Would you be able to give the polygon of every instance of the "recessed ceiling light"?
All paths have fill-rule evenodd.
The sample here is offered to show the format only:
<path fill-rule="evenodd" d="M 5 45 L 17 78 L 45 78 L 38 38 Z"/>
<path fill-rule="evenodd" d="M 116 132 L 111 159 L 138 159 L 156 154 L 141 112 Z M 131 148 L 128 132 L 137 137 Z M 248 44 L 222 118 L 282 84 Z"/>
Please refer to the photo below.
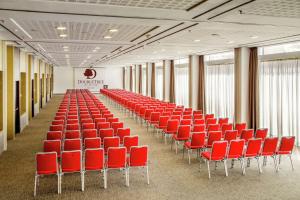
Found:
<path fill-rule="evenodd" d="M 69 55 L 67 54 L 64 56 L 67 58 L 69 58 Z"/>
<path fill-rule="evenodd" d="M 59 26 L 55 28 L 58 30 L 66 30 L 66 27 L 62 26 Z"/>
<path fill-rule="evenodd" d="M 98 50 L 94 49 L 93 52 L 96 52 Z"/>
<path fill-rule="evenodd" d="M 105 38 L 103 39 L 111 39 L 112 37 L 108 35 L 103 37 Z"/>
<path fill-rule="evenodd" d="M 250 39 L 255 39 L 259 37 L 255 35 L 254 35 L 250 37 L 252 38 Z"/>
<path fill-rule="evenodd" d="M 90 59 L 91 57 L 91 55 L 89 55 L 88 54 L 87 59 Z"/>
<path fill-rule="evenodd" d="M 111 33 L 118 32 L 118 29 L 109 29 L 110 34 Z"/>
<path fill-rule="evenodd" d="M 99 47 L 95 47 L 96 50 L 97 48 L 97 50 L 101 48 Z"/>
<path fill-rule="evenodd" d="M 63 46 L 64 49 L 68 49 L 70 47 L 66 46 Z"/>
<path fill-rule="evenodd" d="M 200 39 L 195 39 L 194 42 L 200 42 Z"/>
<path fill-rule="evenodd" d="M 233 42 L 235 41 L 229 41 L 226 43 L 231 44 L 235 43 Z"/>
<path fill-rule="evenodd" d="M 68 34 L 60 34 L 59 36 L 63 38 L 68 36 L 66 35 Z"/>

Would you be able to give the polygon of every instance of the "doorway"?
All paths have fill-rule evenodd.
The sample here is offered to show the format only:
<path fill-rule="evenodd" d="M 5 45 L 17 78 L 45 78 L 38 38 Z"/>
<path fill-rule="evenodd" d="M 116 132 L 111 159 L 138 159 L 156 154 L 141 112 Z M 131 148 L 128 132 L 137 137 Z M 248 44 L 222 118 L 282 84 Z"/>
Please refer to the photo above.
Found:
<path fill-rule="evenodd" d="M 15 101 L 15 132 L 16 134 L 20 133 L 20 82 L 18 81 L 16 81 L 16 86 Z"/>

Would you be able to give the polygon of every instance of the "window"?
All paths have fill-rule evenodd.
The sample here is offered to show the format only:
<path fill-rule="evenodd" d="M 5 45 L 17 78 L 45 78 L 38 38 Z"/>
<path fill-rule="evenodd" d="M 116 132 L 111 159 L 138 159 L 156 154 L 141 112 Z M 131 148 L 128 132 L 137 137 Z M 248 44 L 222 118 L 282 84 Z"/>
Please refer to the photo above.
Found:
<path fill-rule="evenodd" d="M 160 100 L 163 100 L 163 70 L 162 65 L 164 64 L 160 63 L 156 63 L 155 66 L 156 64 L 156 68 L 155 72 L 156 72 L 155 80 L 156 78 L 155 83 L 155 93 L 156 91 L 155 97 Z"/>
<path fill-rule="evenodd" d="M 232 122 L 234 117 L 234 68 L 233 59 L 234 55 L 233 52 L 226 52 L 224 53 L 214 54 L 205 56 L 205 82 L 206 104 L 206 112 L 215 114 L 216 117 L 228 117 Z"/>
<path fill-rule="evenodd" d="M 300 135 L 300 122 L 299 124 L 300 116 L 300 56 L 295 57 L 295 51 L 299 51 L 300 48 L 296 49 L 297 43 L 264 47 L 259 49 L 259 57 L 260 59 L 258 72 L 259 74 L 259 127 L 268 128 L 270 136 L 296 136 L 297 147 L 300 143 L 299 137 Z M 270 58 L 270 54 L 275 54 L 279 58 L 274 57 Z M 300 43 L 298 43 L 298 47 L 300 47 Z"/>
<path fill-rule="evenodd" d="M 184 107 L 189 107 L 189 76 L 188 59 L 179 59 L 174 61 L 175 67 L 175 100 L 176 104 L 186 106 Z"/>
<path fill-rule="evenodd" d="M 146 84 L 147 80 L 147 72 L 146 71 L 147 69 L 145 65 L 142 65 L 142 93 L 145 97 L 147 94 L 146 95 L 147 92 L 147 88 L 146 90 L 147 82 Z"/>

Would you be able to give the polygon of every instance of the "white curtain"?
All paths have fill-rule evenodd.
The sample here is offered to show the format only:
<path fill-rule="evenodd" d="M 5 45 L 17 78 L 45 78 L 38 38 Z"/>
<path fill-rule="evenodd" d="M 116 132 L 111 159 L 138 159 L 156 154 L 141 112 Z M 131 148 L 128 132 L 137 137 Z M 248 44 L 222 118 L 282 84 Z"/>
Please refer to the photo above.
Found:
<path fill-rule="evenodd" d="M 175 65 L 175 101 L 177 105 L 182 105 L 186 107 L 189 107 L 189 73 L 188 64 L 181 64 L 179 65 Z"/>
<path fill-rule="evenodd" d="M 296 136 L 297 146 L 300 144 L 299 138 L 300 130 L 300 59 L 295 59 L 293 60 L 284 60 L 274 61 L 260 62 L 259 71 L 259 126 L 262 127 L 269 128 L 269 134 L 272 136 Z"/>
<path fill-rule="evenodd" d="M 206 112 L 215 114 L 216 117 L 228 117 L 232 121 L 233 121 L 234 114 L 234 64 L 221 64 L 219 65 L 205 65 L 205 82 L 206 104 Z"/>
<path fill-rule="evenodd" d="M 132 85 L 133 83 L 132 87 L 132 91 L 135 92 L 136 92 L 136 67 L 132 67 Z"/>
<path fill-rule="evenodd" d="M 158 67 L 156 69 L 156 75 L 155 79 L 156 77 L 155 84 L 155 91 L 156 95 L 155 93 L 156 98 L 162 100 L 163 98 L 163 68 L 159 67 Z"/>
<path fill-rule="evenodd" d="M 142 70 L 142 93 L 145 97 L 147 95 L 146 92 L 147 88 L 146 90 L 146 83 L 147 79 L 146 74 L 146 67 L 143 67 Z"/>
<path fill-rule="evenodd" d="M 127 67 L 125 67 L 125 90 L 129 91 L 130 89 L 130 71 L 129 73 L 130 69 Z"/>

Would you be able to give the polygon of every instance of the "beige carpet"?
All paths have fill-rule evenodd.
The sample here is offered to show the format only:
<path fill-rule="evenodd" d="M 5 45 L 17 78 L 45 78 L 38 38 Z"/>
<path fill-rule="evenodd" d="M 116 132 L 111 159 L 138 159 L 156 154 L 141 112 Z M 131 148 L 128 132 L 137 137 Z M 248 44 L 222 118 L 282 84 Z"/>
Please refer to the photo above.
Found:
<path fill-rule="evenodd" d="M 150 132 L 147 133 L 146 128 L 139 125 L 132 119 L 127 117 L 118 110 L 110 105 L 101 97 L 101 98 L 115 115 L 119 117 L 126 125 L 132 129 L 132 133 L 139 135 L 141 144 L 147 144 L 150 148 L 150 185 L 147 185 L 145 175 L 143 169 L 132 169 L 130 175 L 130 187 L 126 188 L 124 176 L 118 171 L 109 171 L 108 176 L 108 188 L 104 191 L 103 186 L 102 176 L 96 173 L 88 173 L 86 176 L 86 183 L 85 192 L 80 192 L 80 176 L 77 174 L 64 176 L 62 182 L 62 194 L 57 196 L 57 180 L 55 176 L 51 177 L 45 177 L 41 179 L 36 199 L 72 199 L 76 200 L 83 199 L 160 199 L 243 199 L 300 199 L 300 166 L 298 154 L 294 157 L 295 172 L 292 172 L 288 159 L 283 159 L 280 173 L 274 173 L 273 163 L 270 159 L 267 166 L 263 168 L 263 174 L 259 175 L 256 162 L 253 160 L 249 169 L 248 167 L 246 176 L 241 175 L 240 165 L 237 162 L 233 169 L 229 169 L 229 176 L 225 178 L 224 166 L 220 163 L 215 171 L 213 165 L 211 166 L 212 172 L 212 177 L 209 181 L 206 165 L 202 165 L 201 171 L 199 171 L 199 162 L 194 154 L 191 165 L 188 164 L 187 159 L 183 159 L 181 149 L 177 156 L 174 151 L 170 151 L 170 144 L 166 145 L 162 142 L 161 138 L 156 137 Z M 1 155 L 0 160 L 0 199 L 7 199 L 11 200 L 16 199 L 33 199 L 33 189 L 35 165 L 34 154 L 42 149 L 42 142 L 62 96 L 55 96 L 41 112 L 38 116 L 31 121 L 29 126 L 13 141 L 8 141 L 8 150 Z"/>

